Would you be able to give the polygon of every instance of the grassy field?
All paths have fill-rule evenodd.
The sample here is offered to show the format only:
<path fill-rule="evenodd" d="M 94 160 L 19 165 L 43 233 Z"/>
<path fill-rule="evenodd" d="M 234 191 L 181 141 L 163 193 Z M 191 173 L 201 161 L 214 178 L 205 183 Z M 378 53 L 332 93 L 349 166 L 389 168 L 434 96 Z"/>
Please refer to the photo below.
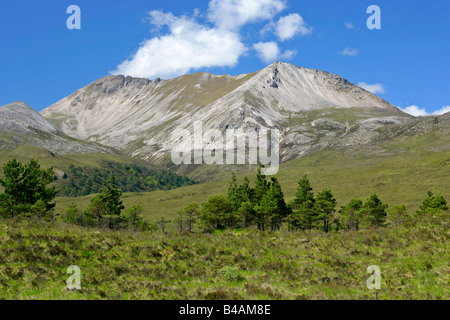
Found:
<path fill-rule="evenodd" d="M 290 233 L 263 233 L 255 231 L 230 231 L 212 234 L 163 234 L 159 232 L 140 233 L 85 229 L 57 222 L 0 220 L 0 298 L 9 299 L 240 299 L 381 299 L 450 299 L 450 214 L 416 219 L 407 225 L 400 227 L 326 234 Z M 81 290 L 71 292 L 66 288 L 67 268 L 75 264 L 81 268 Z M 367 268 L 373 264 L 381 268 L 381 289 L 377 293 L 367 289 Z"/>

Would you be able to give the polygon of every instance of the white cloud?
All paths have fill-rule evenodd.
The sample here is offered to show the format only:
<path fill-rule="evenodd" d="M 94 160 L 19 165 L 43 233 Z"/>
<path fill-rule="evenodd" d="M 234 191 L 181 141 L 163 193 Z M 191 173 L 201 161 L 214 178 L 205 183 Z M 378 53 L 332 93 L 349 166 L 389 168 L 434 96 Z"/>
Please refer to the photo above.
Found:
<path fill-rule="evenodd" d="M 281 52 L 276 42 L 260 42 L 253 45 L 254 48 L 257 52 L 259 58 L 266 63 L 270 63 L 275 61 L 276 60 L 280 57 Z"/>
<path fill-rule="evenodd" d="M 450 106 L 445 106 L 439 110 L 436 111 L 431 114 L 435 115 L 442 115 L 450 112 Z"/>
<path fill-rule="evenodd" d="M 283 41 L 288 40 L 292 38 L 298 34 L 304 35 L 308 35 L 312 32 L 313 28 L 307 26 L 302 16 L 296 13 L 280 18 L 275 27 L 275 33 L 280 40 Z"/>
<path fill-rule="evenodd" d="M 357 49 L 347 48 L 346 48 L 341 51 L 338 53 L 344 56 L 356 56 L 358 53 Z"/>
<path fill-rule="evenodd" d="M 153 78 L 172 78 L 201 68 L 216 67 L 234 67 L 239 62 L 239 58 L 248 51 L 241 35 L 241 28 L 246 24 L 265 21 L 271 21 L 286 8 L 286 0 L 210 0 L 207 15 L 203 16 L 197 8 L 191 16 L 178 16 L 158 10 L 149 12 L 148 20 L 152 27 L 154 32 L 161 33 L 157 36 L 143 41 L 135 53 L 119 64 L 111 74 L 121 74 L 134 77 Z M 288 39 L 299 33 L 307 35 L 313 28 L 308 28 L 299 14 L 292 14 L 282 18 L 278 22 L 278 26 L 272 21 L 272 30 L 277 31 L 280 39 Z M 254 45 L 259 57 L 266 62 L 280 58 L 290 59 L 298 52 L 294 50 L 288 50 L 282 53 L 277 43 L 261 43 Z"/>
<path fill-rule="evenodd" d="M 185 74 L 191 70 L 206 67 L 232 67 L 236 65 L 240 56 L 246 51 L 245 45 L 241 42 L 240 35 L 234 32 L 212 28 L 201 25 L 194 20 L 184 17 L 176 17 L 172 14 L 153 10 L 150 14 L 150 22 L 158 28 L 167 25 L 170 31 L 168 35 L 145 40 L 131 59 L 123 61 L 112 74 L 118 74 L 129 75 L 135 77 L 153 78 L 158 77 L 167 78 Z"/>
<path fill-rule="evenodd" d="M 297 53 L 297 50 L 287 50 L 279 57 L 284 60 L 289 60 L 293 58 Z"/>
<path fill-rule="evenodd" d="M 287 50 L 282 53 L 277 43 L 272 41 L 273 42 L 260 42 L 253 45 L 253 47 L 257 52 L 258 57 L 265 63 L 271 63 L 279 59 L 284 59 L 288 60 L 293 58 L 297 54 L 297 50 Z"/>
<path fill-rule="evenodd" d="M 379 83 L 373 84 L 368 84 L 365 82 L 359 82 L 357 85 L 362 88 L 374 94 L 381 94 L 385 93 L 385 89 L 383 85 Z"/>
<path fill-rule="evenodd" d="M 346 24 L 345 22 L 345 26 L 347 30 L 351 30 L 354 29 L 354 23 L 350 22 L 347 22 Z"/>
<path fill-rule="evenodd" d="M 404 112 L 410 114 L 416 117 L 433 116 L 443 115 L 444 114 L 450 112 L 450 106 L 445 106 L 439 110 L 432 112 L 431 114 L 427 112 L 425 108 L 421 108 L 415 105 L 411 105 L 411 106 L 404 108 L 399 108 Z"/>
<path fill-rule="evenodd" d="M 419 108 L 418 106 L 414 105 L 407 107 L 403 109 L 400 108 L 403 112 L 407 113 L 416 117 L 423 116 L 427 116 L 428 114 L 425 109 Z"/>
<path fill-rule="evenodd" d="M 237 30 L 245 24 L 268 20 L 272 19 L 286 8 L 285 0 L 211 0 L 208 7 L 208 19 L 212 22 L 220 29 Z"/>

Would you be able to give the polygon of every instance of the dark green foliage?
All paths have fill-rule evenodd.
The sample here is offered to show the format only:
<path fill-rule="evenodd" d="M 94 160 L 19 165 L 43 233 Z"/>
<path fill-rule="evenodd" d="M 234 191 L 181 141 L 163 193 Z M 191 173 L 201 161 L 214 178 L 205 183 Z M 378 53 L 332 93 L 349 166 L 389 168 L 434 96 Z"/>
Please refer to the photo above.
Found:
<path fill-rule="evenodd" d="M 268 192 L 269 188 L 269 184 L 266 179 L 266 176 L 262 175 L 261 173 L 261 169 L 260 167 L 257 171 L 255 186 L 252 199 L 254 204 L 257 205 L 261 202 L 265 194 Z"/>
<path fill-rule="evenodd" d="M 238 211 L 241 222 L 243 228 L 249 228 L 252 224 L 253 222 L 257 220 L 258 216 L 257 217 L 257 212 L 255 209 L 255 207 L 252 202 L 248 201 L 242 204 Z"/>
<path fill-rule="evenodd" d="M 315 225 L 318 218 L 318 211 L 315 204 L 315 199 L 312 187 L 309 180 L 307 176 L 304 176 L 298 183 L 298 188 L 295 194 L 295 199 L 291 202 L 290 206 L 292 207 L 293 213 L 291 219 L 291 224 L 294 229 L 308 230 L 312 230 Z"/>
<path fill-rule="evenodd" d="M 430 213 L 434 213 L 442 211 L 446 211 L 450 209 L 449 208 L 447 204 L 447 202 L 441 194 L 439 194 L 435 196 L 434 195 L 430 190 L 427 195 L 427 198 L 425 199 L 420 207 L 420 211 L 419 209 L 416 213 L 416 216 L 422 216 Z"/>
<path fill-rule="evenodd" d="M 346 230 L 353 231 L 351 230 L 357 231 L 359 230 L 361 221 L 361 211 L 360 211 L 363 206 L 363 202 L 358 199 L 352 199 L 347 205 L 342 207 L 340 211 L 340 225 Z"/>
<path fill-rule="evenodd" d="M 323 230 L 327 233 L 331 230 L 331 225 L 333 221 L 333 216 L 336 210 L 335 209 L 337 204 L 336 200 L 332 194 L 331 190 L 326 189 L 316 195 L 316 205 L 318 212 L 318 220 L 322 221 Z"/>
<path fill-rule="evenodd" d="M 102 221 L 104 216 L 106 212 L 106 203 L 102 201 L 102 199 L 98 196 L 94 198 L 90 202 L 89 206 L 85 212 L 86 219 L 87 225 L 91 226 L 92 227 L 96 226 L 98 227 L 102 226 Z"/>
<path fill-rule="evenodd" d="M 232 174 L 232 179 L 229 186 L 227 194 L 228 200 L 231 206 L 234 213 L 238 213 L 239 209 L 244 202 L 251 201 L 253 198 L 254 190 L 250 186 L 250 182 L 246 176 L 242 185 L 238 185 L 237 182 L 235 173 Z"/>
<path fill-rule="evenodd" d="M 53 167 L 46 170 L 41 169 L 37 160 L 32 160 L 27 164 L 24 165 L 15 159 L 8 162 L 3 168 L 4 178 L 0 179 L 0 185 L 5 189 L 4 193 L 0 194 L 0 213 L 6 217 L 12 217 L 23 214 L 27 216 L 34 215 L 41 218 L 47 215 L 56 206 L 52 202 L 58 192 L 54 187 L 47 187 L 53 180 Z"/>
<path fill-rule="evenodd" d="M 377 227 L 384 226 L 386 221 L 388 204 L 383 204 L 376 194 L 374 194 L 366 200 L 366 202 L 361 209 L 361 222 L 362 226 L 366 227 L 370 227 L 374 226 Z"/>
<path fill-rule="evenodd" d="M 284 199 L 284 195 L 281 189 L 281 187 L 277 179 L 273 177 L 268 190 L 262 199 L 259 206 L 260 218 L 258 222 L 260 229 L 264 231 L 266 226 L 270 226 L 272 231 L 280 230 L 282 224 L 284 220 L 290 212 L 288 207 Z"/>
<path fill-rule="evenodd" d="M 202 207 L 200 213 L 200 218 L 202 225 L 202 229 L 209 232 L 218 229 L 222 229 L 228 227 L 233 227 L 233 223 L 237 220 L 237 216 L 234 216 L 231 206 L 229 202 L 224 196 L 220 195 L 216 195 L 207 200 L 206 202 L 202 203 Z"/>
<path fill-rule="evenodd" d="M 122 195 L 122 191 L 116 186 L 115 181 L 115 176 L 111 175 L 108 182 L 104 181 L 104 188 L 100 190 L 98 197 L 99 197 L 100 201 L 105 204 L 105 214 L 111 216 L 120 216 L 121 212 L 124 208 L 123 203 L 121 200 Z"/>
<path fill-rule="evenodd" d="M 383 204 L 376 194 L 369 197 L 365 203 L 360 200 L 353 199 L 345 206 L 341 207 L 339 216 L 335 217 L 337 202 L 331 190 L 325 189 L 315 196 L 310 181 L 306 175 L 299 181 L 295 197 L 290 203 L 286 204 L 282 190 L 277 178 L 273 177 L 269 183 L 261 173 L 260 168 L 257 172 L 255 188 L 251 188 L 246 177 L 242 185 L 238 185 L 236 177 L 233 173 L 228 192 L 228 197 L 218 196 L 211 198 L 204 204 L 200 215 L 204 231 L 212 231 L 216 229 L 231 228 L 235 227 L 248 228 L 255 226 L 262 231 L 277 231 L 281 229 L 283 224 L 287 223 L 290 230 L 320 230 L 326 233 L 342 229 L 358 231 L 362 228 L 381 227 L 386 225 L 388 204 Z M 424 203 L 424 208 L 436 207 L 441 209 L 446 207 L 446 203 L 441 196 L 435 197 L 431 196 Z M 394 219 L 399 220 L 406 218 L 402 214 L 406 208 L 396 208 L 391 213 L 399 216 Z M 181 212 L 177 222 L 179 230 L 183 230 L 183 221 Z"/>
<path fill-rule="evenodd" d="M 122 214 L 122 210 L 125 209 L 121 200 L 122 192 L 115 184 L 115 179 L 112 175 L 109 180 L 104 182 L 104 187 L 97 196 L 92 199 L 87 209 L 83 212 L 79 210 L 75 204 L 72 204 L 61 217 L 64 222 L 81 226 L 98 227 L 113 229 L 125 229 L 130 228 L 135 231 L 140 230 L 148 230 L 152 228 L 150 224 L 144 220 L 142 215 L 143 209 L 141 205 L 134 205 L 126 210 L 125 214 Z"/>
<path fill-rule="evenodd" d="M 227 194 L 229 203 L 230 203 L 233 212 L 238 212 L 240 207 L 243 202 L 243 198 L 238 190 L 239 188 L 237 184 L 236 176 L 234 172 L 232 174 L 232 179 L 229 186 Z"/>
<path fill-rule="evenodd" d="M 124 192 L 146 192 L 160 190 L 169 190 L 180 187 L 192 185 L 198 183 L 186 177 L 180 176 L 165 170 L 155 170 L 133 164 L 124 164 L 108 162 L 101 169 L 86 167 L 76 167 L 72 165 L 69 167 L 68 178 L 56 181 L 56 183 L 61 189 L 60 196 L 78 197 L 98 193 L 103 186 L 103 181 L 107 180 L 113 174 L 116 179 L 115 184 Z"/>
<path fill-rule="evenodd" d="M 124 224 L 121 214 L 122 210 L 125 208 L 121 199 L 122 195 L 122 191 L 115 185 L 115 178 L 112 174 L 108 181 L 104 181 L 104 187 L 95 198 L 93 198 L 86 212 L 87 219 L 89 225 L 101 227 L 105 225 L 112 229 L 119 228 Z"/>

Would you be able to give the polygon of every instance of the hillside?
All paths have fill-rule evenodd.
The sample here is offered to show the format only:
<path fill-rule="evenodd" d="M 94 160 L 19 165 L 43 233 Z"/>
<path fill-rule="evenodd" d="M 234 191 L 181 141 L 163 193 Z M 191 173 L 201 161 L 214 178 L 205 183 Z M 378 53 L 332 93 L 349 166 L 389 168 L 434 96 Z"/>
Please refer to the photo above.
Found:
<path fill-rule="evenodd" d="M 59 128 L 44 118 L 24 102 L 16 102 L 0 107 L 0 149 L 13 149 L 18 147 L 27 145 L 46 149 L 53 153 L 64 154 L 72 153 L 73 154 L 100 153 L 119 154 L 112 148 L 106 147 L 92 142 L 88 142 L 77 139 L 67 135 Z"/>
<path fill-rule="evenodd" d="M 325 188 L 330 188 L 338 201 L 338 207 L 355 198 L 365 199 L 376 192 L 384 202 L 390 205 L 405 204 L 411 213 L 415 212 L 428 190 L 441 194 L 450 199 L 450 142 L 448 138 L 450 129 L 450 113 L 442 116 L 426 118 L 416 120 L 419 125 L 405 125 L 397 127 L 393 132 L 380 132 L 380 138 L 377 144 L 365 148 L 357 147 L 336 147 L 323 150 L 299 159 L 289 161 L 281 165 L 277 178 L 280 182 L 287 200 L 293 199 L 298 180 L 305 174 L 309 174 L 314 190 L 318 192 Z M 215 176 L 215 180 L 201 184 L 170 191 L 138 194 L 129 193 L 124 200 L 127 206 L 136 203 L 143 203 L 145 217 L 151 221 L 156 221 L 162 218 L 173 219 L 178 211 L 191 202 L 201 203 L 216 194 L 226 194 L 231 175 L 231 173 L 220 166 L 205 166 L 198 167 L 190 176 L 193 180 L 201 180 L 206 176 Z M 256 168 L 250 170 L 242 167 L 238 177 L 241 182 L 246 175 L 253 181 Z M 60 198 L 57 202 L 57 209 L 61 212 L 74 201 L 69 198 Z M 90 197 L 76 199 L 81 208 L 87 208 Z M 393 135 L 397 138 L 384 139 L 385 135 Z"/>
<path fill-rule="evenodd" d="M 7 162 L 15 158 L 23 162 L 27 162 L 32 159 L 38 159 L 42 167 L 46 168 L 53 167 L 55 175 L 53 185 L 60 190 L 59 196 L 67 196 L 71 197 L 82 196 L 98 193 L 103 186 L 103 182 L 108 180 L 111 173 L 115 176 L 117 184 L 123 192 L 148 192 L 158 190 L 171 190 L 180 187 L 198 183 L 188 178 L 160 168 L 143 161 L 122 155 L 104 154 L 97 154 L 93 153 L 87 154 L 56 155 L 45 149 L 28 146 L 22 146 L 11 150 L 2 150 L 0 153 L 0 169 Z M 0 171 L 0 178 L 4 172 Z"/>

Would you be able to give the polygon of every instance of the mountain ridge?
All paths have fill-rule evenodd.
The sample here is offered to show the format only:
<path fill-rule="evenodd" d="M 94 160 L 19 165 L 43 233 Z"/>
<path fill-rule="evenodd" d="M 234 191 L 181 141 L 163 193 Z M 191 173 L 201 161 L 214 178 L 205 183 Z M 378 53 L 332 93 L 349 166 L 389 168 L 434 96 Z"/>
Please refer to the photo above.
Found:
<path fill-rule="evenodd" d="M 235 76 L 204 73 L 196 73 L 167 80 L 152 80 L 119 76 L 106 76 L 77 91 L 42 111 L 44 117 L 59 127 L 68 135 L 104 144 L 145 160 L 163 158 L 174 147 L 167 137 L 177 129 L 192 130 L 194 121 L 201 121 L 205 130 L 213 128 L 223 132 L 227 129 L 256 130 L 260 128 L 279 129 L 283 134 L 282 145 L 295 145 L 281 155 L 284 160 L 295 158 L 330 144 L 332 140 L 350 132 L 355 125 L 362 127 L 364 132 L 358 135 L 363 136 L 367 130 L 372 130 L 387 124 L 409 122 L 413 117 L 404 113 L 384 100 L 337 75 L 315 69 L 307 69 L 278 61 L 257 72 Z"/>
<path fill-rule="evenodd" d="M 63 154 L 72 153 L 106 153 L 117 154 L 117 152 L 111 148 L 92 143 L 87 143 L 69 136 L 65 134 L 62 130 L 52 123 L 47 120 L 23 101 L 18 101 L 0 107 L 0 149 L 12 149 L 22 145 L 28 145 L 41 148 L 44 148 L 53 153 Z"/>

